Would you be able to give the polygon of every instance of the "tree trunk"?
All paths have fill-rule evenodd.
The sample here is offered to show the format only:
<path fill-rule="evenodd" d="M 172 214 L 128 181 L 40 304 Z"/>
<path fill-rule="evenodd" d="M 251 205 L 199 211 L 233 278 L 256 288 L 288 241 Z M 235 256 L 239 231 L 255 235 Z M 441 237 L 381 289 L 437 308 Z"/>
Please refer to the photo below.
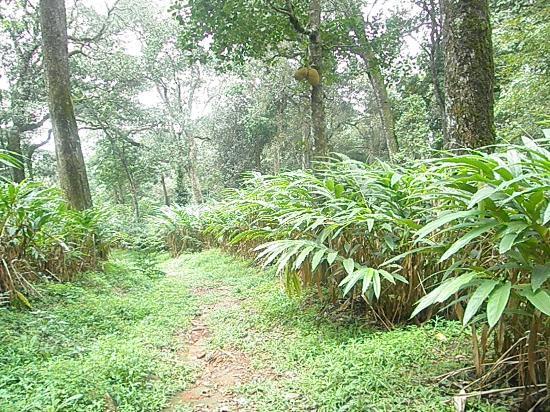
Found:
<path fill-rule="evenodd" d="M 21 162 L 21 167 L 11 167 L 12 180 L 16 183 L 21 183 L 25 178 L 24 159 L 22 154 L 21 143 L 21 136 L 19 132 L 15 127 L 7 131 L 7 150 L 13 152 L 15 158 Z"/>
<path fill-rule="evenodd" d="M 164 174 L 161 174 L 160 180 L 163 192 L 164 203 L 166 206 L 170 206 L 170 201 L 168 193 Z"/>
<path fill-rule="evenodd" d="M 118 151 L 121 162 L 129 183 L 131 197 L 135 215 L 136 222 L 140 220 L 141 217 L 139 205 L 139 191 L 137 183 L 131 170 L 130 169 L 125 152 L 124 143 L 121 150 L 115 149 Z M 116 148 L 116 144 L 113 139 L 111 142 L 112 146 L 113 144 L 113 148 Z"/>
<path fill-rule="evenodd" d="M 42 141 L 37 143 L 31 144 L 27 147 L 25 159 L 28 176 L 31 180 L 34 180 L 33 157 L 36 151 L 40 148 L 45 145 L 50 141 L 52 133 L 52 129 L 48 129 L 48 134 L 46 139 Z M 27 129 L 28 130 L 35 130 L 37 129 Z"/>
<path fill-rule="evenodd" d="M 373 60 L 368 60 L 371 62 L 370 65 L 369 75 L 379 107 L 382 126 L 388 153 L 392 160 L 399 150 L 397 139 L 395 135 L 395 122 L 384 79 L 377 61 L 375 65 Z"/>
<path fill-rule="evenodd" d="M 280 173 L 281 169 L 281 146 L 282 142 L 281 140 L 281 136 L 278 132 L 275 139 L 274 155 L 273 164 L 273 174 L 277 175 L 278 174 Z"/>
<path fill-rule="evenodd" d="M 123 205 L 126 204 L 126 199 L 124 187 L 122 180 L 120 179 L 121 178 L 117 179 L 116 185 L 117 189 L 115 189 L 115 192 L 118 193 L 118 198 L 119 204 Z"/>
<path fill-rule="evenodd" d="M 176 180 L 175 197 L 175 201 L 177 205 L 183 206 L 188 204 L 190 199 L 190 194 L 187 187 L 185 180 L 185 172 L 180 162 L 176 166 Z"/>
<path fill-rule="evenodd" d="M 46 77 L 48 88 L 48 102 L 56 149 L 58 173 L 61 187 L 70 205 L 77 210 L 82 210 L 92 207 L 92 200 L 74 112 L 70 91 L 70 80 L 68 58 L 66 15 L 64 0 L 40 0 L 40 17 L 43 45 L 43 53 Z"/>
<path fill-rule="evenodd" d="M 311 168 L 312 149 L 311 146 L 311 122 L 309 117 L 306 112 L 302 117 L 303 118 L 302 131 L 302 169 L 306 170 Z"/>
<path fill-rule="evenodd" d="M 134 183 L 135 182 L 131 182 L 130 187 L 132 202 L 132 203 L 134 210 L 135 218 L 136 222 L 139 222 L 140 218 L 141 218 L 139 205 L 139 201 L 137 188 Z"/>
<path fill-rule="evenodd" d="M 430 64 L 430 68 L 435 97 L 440 117 L 442 132 L 444 142 L 448 142 L 448 135 L 447 120 L 445 104 L 445 95 L 443 82 L 444 80 L 444 73 L 443 69 L 444 65 L 443 58 L 442 42 L 441 11 L 439 5 L 440 3 L 435 0 L 429 0 L 424 4 L 430 21 L 430 47 L 429 52 Z"/>
<path fill-rule="evenodd" d="M 286 99 L 284 98 L 277 103 L 277 112 L 275 120 L 276 124 L 276 133 L 274 141 L 274 148 L 273 171 L 274 174 L 279 174 L 281 170 L 282 164 L 282 148 L 284 144 L 284 114 L 286 107 Z"/>
<path fill-rule="evenodd" d="M 198 164 L 197 157 L 197 148 L 195 138 L 191 134 L 187 134 L 188 143 L 189 151 L 189 177 L 191 185 L 193 195 L 193 199 L 195 203 L 200 204 L 204 201 L 201 190 L 200 182 L 198 177 L 197 164 Z"/>
<path fill-rule="evenodd" d="M 373 90 L 374 96 L 377 103 L 380 118 L 382 130 L 390 159 L 392 159 L 399 151 L 398 141 L 395 135 L 395 121 L 384 78 L 378 60 L 366 35 L 364 22 L 362 27 L 357 27 L 355 30 L 358 37 L 360 49 L 356 50 L 356 52 L 365 64 L 369 81 Z"/>
<path fill-rule="evenodd" d="M 26 170 L 28 174 L 28 178 L 31 180 L 34 180 L 34 170 L 32 161 L 32 157 L 27 156 L 25 159 L 26 166 Z"/>
<path fill-rule="evenodd" d="M 309 53 L 312 67 L 316 69 L 319 73 L 321 80 L 318 85 L 312 86 L 311 93 L 311 107 L 312 125 L 314 140 L 314 154 L 318 157 L 323 157 L 328 155 L 328 143 L 326 133 L 325 104 L 322 76 L 323 70 L 323 50 L 320 33 L 321 15 L 321 0 L 310 0 L 309 7 Z"/>
<path fill-rule="evenodd" d="M 126 160 L 124 153 L 121 157 L 122 164 L 128 179 L 133 208 L 134 208 L 135 217 L 136 221 L 139 221 L 141 216 L 140 212 L 139 203 L 138 189 L 137 184 L 133 176 L 133 175 L 129 169 L 128 164 Z"/>
<path fill-rule="evenodd" d="M 446 110 L 448 133 L 451 147 L 462 148 L 477 148 L 490 145 L 495 143 L 494 117 L 494 97 L 493 93 L 494 79 L 494 68 L 488 0 L 443 0 L 443 33 L 445 53 L 445 60 Z"/>
<path fill-rule="evenodd" d="M 254 166 L 254 170 L 261 173 L 262 170 L 261 165 L 263 146 L 259 145 L 256 145 L 253 150 L 252 157 L 253 155 Z"/>

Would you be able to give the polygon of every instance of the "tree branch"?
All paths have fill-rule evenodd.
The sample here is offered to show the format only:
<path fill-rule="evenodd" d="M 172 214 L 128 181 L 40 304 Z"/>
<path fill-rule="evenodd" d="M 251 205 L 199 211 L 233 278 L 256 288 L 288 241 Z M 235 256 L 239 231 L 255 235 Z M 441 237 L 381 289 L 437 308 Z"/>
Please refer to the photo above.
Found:
<path fill-rule="evenodd" d="M 106 18 L 98 32 L 94 35 L 90 37 L 82 37 L 80 38 L 72 36 L 68 36 L 68 39 L 76 43 L 87 44 L 95 42 L 102 38 L 109 25 L 111 15 L 115 11 L 116 7 L 120 0 L 116 0 L 113 5 L 113 6 L 108 9 L 107 13 Z"/>
<path fill-rule="evenodd" d="M 286 4 L 284 8 L 276 6 L 272 3 L 270 3 L 271 8 L 277 12 L 286 15 L 288 18 L 295 31 L 301 34 L 308 35 L 308 36 L 312 33 L 304 27 L 300 22 L 296 15 L 295 15 L 291 0 L 286 0 Z"/>
<path fill-rule="evenodd" d="M 50 118 L 50 114 L 48 112 L 42 119 L 37 122 L 33 123 L 29 123 L 24 125 L 18 125 L 17 128 L 18 132 L 21 133 L 35 130 L 43 126 L 46 121 Z"/>
<path fill-rule="evenodd" d="M 35 151 L 49 142 L 51 138 L 53 131 L 54 130 L 50 129 L 49 128 L 47 138 L 41 142 L 29 145 L 27 151 L 27 155 L 30 159 L 31 158 Z"/>

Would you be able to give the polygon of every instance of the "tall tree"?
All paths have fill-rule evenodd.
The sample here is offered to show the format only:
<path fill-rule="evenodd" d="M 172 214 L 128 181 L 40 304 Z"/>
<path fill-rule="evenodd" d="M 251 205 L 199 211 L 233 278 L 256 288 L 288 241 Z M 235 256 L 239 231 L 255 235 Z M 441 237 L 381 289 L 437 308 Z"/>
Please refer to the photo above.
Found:
<path fill-rule="evenodd" d="M 60 184 L 71 206 L 79 210 L 89 209 L 92 205 L 90 189 L 79 137 L 70 90 L 70 79 L 68 57 L 68 45 L 66 12 L 64 0 L 40 0 L 40 18 L 42 33 L 44 62 L 48 92 L 48 102 L 55 143 Z"/>
<path fill-rule="evenodd" d="M 377 104 L 381 121 L 382 129 L 389 156 L 392 158 L 398 153 L 399 149 L 398 142 L 395 133 L 395 124 L 394 117 L 384 77 L 379 63 L 370 41 L 366 35 L 366 25 L 362 18 L 359 24 L 354 30 L 357 37 L 358 46 L 355 51 L 363 61 L 366 67 L 368 76 Z"/>
<path fill-rule="evenodd" d="M 445 53 L 445 73 L 447 126 L 449 139 L 448 145 L 454 147 L 477 148 L 495 143 L 494 114 L 494 70 L 492 42 L 488 0 L 443 0 L 443 33 Z"/>
<path fill-rule="evenodd" d="M 416 0 L 416 4 L 422 9 L 420 19 L 427 25 L 428 37 L 426 44 L 421 46 L 425 52 L 428 58 L 428 69 L 433 89 L 433 93 L 441 124 L 441 130 L 444 141 L 448 142 L 445 108 L 444 75 L 444 68 L 442 42 L 442 19 L 439 0 Z"/>
<path fill-rule="evenodd" d="M 39 21 L 39 15 L 38 8 L 30 2 L 14 2 L 10 7 L 0 10 L 0 64 L 0 75 L 6 82 L 6 88 L 0 91 L 0 128 L 4 133 L 6 143 L 5 148 L 14 153 L 19 160 L 24 161 L 23 147 L 28 143 L 24 140 L 25 134 L 40 128 L 50 116 L 46 112 L 45 95 L 41 59 Z M 11 168 L 12 179 L 16 182 L 21 182 L 26 176 L 25 171 L 26 165 L 18 168 Z"/>
<path fill-rule="evenodd" d="M 323 36 L 327 31 L 322 27 L 327 23 L 322 19 L 324 2 L 320 0 L 279 0 L 271 2 L 258 2 L 254 0 L 247 0 L 226 8 L 222 0 L 210 1 L 201 0 L 187 3 L 180 0 L 176 0 L 173 8 L 176 16 L 182 26 L 183 32 L 181 37 L 183 47 L 188 50 L 193 50 L 193 57 L 197 59 L 204 57 L 201 53 L 209 54 L 223 63 L 224 68 L 231 68 L 231 64 L 250 64 L 250 57 L 269 64 L 278 57 L 294 58 L 299 57 L 311 67 L 316 69 L 321 76 L 311 87 L 310 103 L 312 119 L 311 124 L 314 143 L 314 153 L 319 156 L 328 154 L 328 143 L 326 133 L 325 106 L 323 87 L 324 79 L 329 72 L 325 63 L 330 46 L 324 43 Z M 209 46 L 205 47 L 204 39 L 211 39 Z"/>
<path fill-rule="evenodd" d="M 323 87 L 323 82 L 322 80 L 317 84 L 312 85 L 311 94 L 311 115 L 314 140 L 314 151 L 317 156 L 326 156 L 328 153 L 328 143 L 326 135 L 325 103 Z M 309 29 L 307 33 L 309 40 L 309 53 L 312 65 L 322 76 L 324 67 L 323 56 L 323 45 L 321 39 L 321 0 L 310 0 L 309 7 Z"/>

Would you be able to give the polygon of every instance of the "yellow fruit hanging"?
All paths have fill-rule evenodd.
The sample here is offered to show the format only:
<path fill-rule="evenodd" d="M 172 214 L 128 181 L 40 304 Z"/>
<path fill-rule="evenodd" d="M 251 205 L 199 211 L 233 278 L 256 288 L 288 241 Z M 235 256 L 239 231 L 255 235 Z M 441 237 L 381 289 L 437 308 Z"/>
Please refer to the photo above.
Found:
<path fill-rule="evenodd" d="M 299 69 L 294 73 L 294 78 L 298 81 L 300 81 L 307 80 L 310 85 L 312 86 L 316 86 L 320 84 L 320 77 L 319 73 L 316 69 L 312 68 L 309 68 L 303 67 Z"/>
<path fill-rule="evenodd" d="M 307 70 L 307 80 L 311 86 L 318 86 L 320 83 L 320 76 L 317 70 L 313 68 L 311 68 Z"/>
<path fill-rule="evenodd" d="M 307 68 L 303 67 L 299 69 L 294 73 L 294 78 L 298 81 L 302 81 L 306 79 L 307 78 L 308 70 Z"/>

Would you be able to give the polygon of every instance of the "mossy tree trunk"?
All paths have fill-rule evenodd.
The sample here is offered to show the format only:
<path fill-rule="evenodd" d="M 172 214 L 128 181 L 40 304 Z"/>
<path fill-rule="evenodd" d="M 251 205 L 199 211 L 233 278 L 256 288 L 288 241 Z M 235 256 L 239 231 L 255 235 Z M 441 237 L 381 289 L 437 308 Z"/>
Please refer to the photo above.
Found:
<path fill-rule="evenodd" d="M 490 145 L 495 143 L 494 117 L 494 65 L 488 0 L 443 0 L 443 33 L 445 53 L 445 110 L 447 118 L 446 122 L 448 137 L 447 146 L 455 148 L 477 148 Z"/>
<path fill-rule="evenodd" d="M 45 71 L 48 90 L 48 102 L 56 149 L 58 173 L 61 187 L 70 205 L 77 210 L 89 209 L 92 205 L 92 200 L 74 112 L 70 91 L 70 81 L 67 38 L 66 13 L 64 0 L 40 0 L 40 17 L 43 45 L 43 52 Z"/>

